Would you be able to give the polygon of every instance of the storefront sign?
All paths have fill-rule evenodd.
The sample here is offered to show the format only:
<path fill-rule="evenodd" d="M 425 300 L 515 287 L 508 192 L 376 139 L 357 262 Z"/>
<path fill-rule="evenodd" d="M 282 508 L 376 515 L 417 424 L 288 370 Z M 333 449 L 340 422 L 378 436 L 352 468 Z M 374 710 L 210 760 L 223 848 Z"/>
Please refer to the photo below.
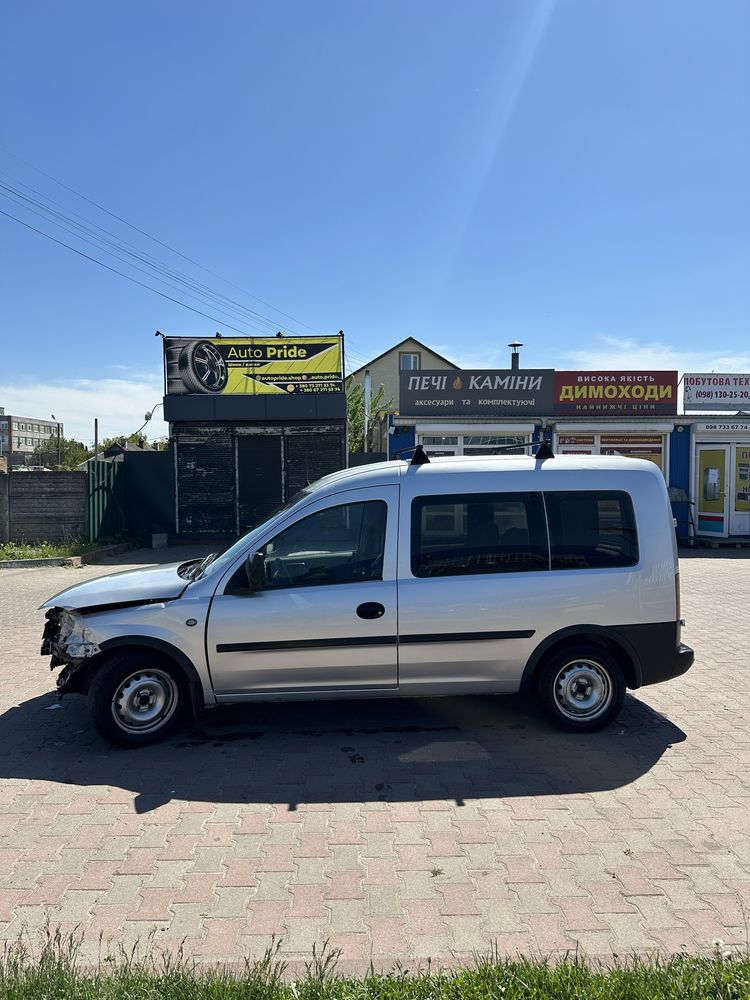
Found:
<path fill-rule="evenodd" d="M 569 371 L 555 373 L 554 386 L 554 413 L 570 415 L 645 415 L 650 414 L 673 415 L 677 413 L 677 371 Z"/>
<path fill-rule="evenodd" d="M 662 435 L 658 434 L 654 435 L 622 434 L 602 434 L 600 438 L 601 445 L 612 447 L 620 445 L 629 446 L 636 446 L 662 444 Z"/>
<path fill-rule="evenodd" d="M 694 424 L 694 431 L 697 433 L 706 433 L 717 432 L 721 433 L 728 432 L 744 432 L 750 435 L 750 420 L 746 422 L 718 421 L 699 423 Z"/>
<path fill-rule="evenodd" d="M 340 336 L 320 337 L 223 338 L 165 338 L 164 345 L 167 395 L 231 396 L 242 395 L 295 395 L 315 393 L 343 393 L 342 340 Z"/>
<path fill-rule="evenodd" d="M 706 373 L 702 374 L 686 373 L 683 380 L 684 391 L 683 400 L 685 412 L 700 410 L 735 411 L 750 409 L 750 374 L 724 374 Z"/>
<path fill-rule="evenodd" d="M 548 369 L 496 370 L 481 370 L 453 371 L 435 370 L 405 371 L 400 374 L 400 414 L 405 415 L 422 415 L 426 414 L 503 416 L 524 414 L 539 415 L 552 413 L 554 371 Z"/>

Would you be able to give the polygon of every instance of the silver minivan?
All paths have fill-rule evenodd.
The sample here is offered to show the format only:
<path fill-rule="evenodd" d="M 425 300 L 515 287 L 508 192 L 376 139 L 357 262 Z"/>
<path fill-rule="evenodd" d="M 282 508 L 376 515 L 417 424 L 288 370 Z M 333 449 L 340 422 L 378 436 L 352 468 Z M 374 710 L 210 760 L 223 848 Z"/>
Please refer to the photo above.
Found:
<path fill-rule="evenodd" d="M 316 482 L 221 554 L 172 565 L 115 573 L 73 586 L 48 600 L 42 651 L 59 667 L 58 691 L 86 693 L 91 721 L 108 741 L 128 748 L 152 743 L 174 730 L 185 716 L 219 704 L 263 700 L 395 697 L 535 692 L 546 715 L 561 728 L 577 732 L 599 731 L 621 712 L 626 691 L 681 675 L 693 664 L 693 651 L 681 643 L 677 547 L 665 481 L 657 467 L 646 461 L 615 457 L 554 457 L 428 458 L 418 453 L 416 462 L 393 461 L 340 471 Z"/>

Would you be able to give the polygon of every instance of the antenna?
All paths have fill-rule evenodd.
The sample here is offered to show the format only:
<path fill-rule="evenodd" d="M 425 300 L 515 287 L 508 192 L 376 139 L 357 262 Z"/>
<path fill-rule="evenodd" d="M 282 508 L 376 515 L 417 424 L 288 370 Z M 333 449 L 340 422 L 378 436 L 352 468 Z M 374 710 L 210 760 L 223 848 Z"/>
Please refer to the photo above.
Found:
<path fill-rule="evenodd" d="M 417 444 L 414 450 L 414 454 L 411 460 L 410 464 L 419 466 L 425 464 L 430 464 L 430 459 L 425 453 L 421 444 Z"/>
<path fill-rule="evenodd" d="M 555 457 L 550 444 L 546 441 L 542 441 L 534 456 L 536 460 L 540 460 L 543 461 Z"/>

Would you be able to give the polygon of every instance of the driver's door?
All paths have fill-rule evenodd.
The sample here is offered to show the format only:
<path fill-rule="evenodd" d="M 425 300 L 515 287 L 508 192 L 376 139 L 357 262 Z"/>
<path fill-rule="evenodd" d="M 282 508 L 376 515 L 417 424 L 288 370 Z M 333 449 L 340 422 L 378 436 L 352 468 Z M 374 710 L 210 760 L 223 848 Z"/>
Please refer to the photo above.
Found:
<path fill-rule="evenodd" d="M 250 593 L 241 572 L 222 584 L 212 603 L 207 632 L 207 648 L 214 689 L 218 699 L 235 700 L 260 696 L 398 688 L 396 549 L 398 522 L 398 486 L 377 489 L 349 491 L 320 501 L 318 508 L 281 530 L 260 549 L 264 557 L 266 582 L 262 588 Z"/>

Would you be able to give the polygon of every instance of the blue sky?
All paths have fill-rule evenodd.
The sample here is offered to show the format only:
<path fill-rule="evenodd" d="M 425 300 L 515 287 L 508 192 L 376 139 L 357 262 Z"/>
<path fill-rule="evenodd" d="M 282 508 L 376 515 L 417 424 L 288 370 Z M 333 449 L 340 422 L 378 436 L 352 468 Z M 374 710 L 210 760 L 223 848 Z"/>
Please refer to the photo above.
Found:
<path fill-rule="evenodd" d="M 429 1 L 238 3 L 31 4 L 9 0 L 0 47 L 0 181 L 31 197 L 48 199 L 254 310 L 280 329 L 345 331 L 354 365 L 412 334 L 463 365 L 505 366 L 511 338 L 524 342 L 523 365 L 559 367 L 676 367 L 682 370 L 750 370 L 750 6 L 743 0 L 721 2 L 561 0 L 471 0 L 463 5 Z M 41 416 L 54 411 L 72 433 L 88 439 L 97 413 L 107 434 L 133 430 L 161 395 L 161 354 L 153 333 L 209 334 L 230 324 L 258 331 L 114 260 L 32 214 L 16 197 L 0 196 L 1 209 L 220 319 L 204 319 L 91 263 L 0 215 L 0 406 Z M 54 183 L 34 166 L 213 271 L 209 275 Z M 248 293 L 297 318 L 294 323 Z"/>

